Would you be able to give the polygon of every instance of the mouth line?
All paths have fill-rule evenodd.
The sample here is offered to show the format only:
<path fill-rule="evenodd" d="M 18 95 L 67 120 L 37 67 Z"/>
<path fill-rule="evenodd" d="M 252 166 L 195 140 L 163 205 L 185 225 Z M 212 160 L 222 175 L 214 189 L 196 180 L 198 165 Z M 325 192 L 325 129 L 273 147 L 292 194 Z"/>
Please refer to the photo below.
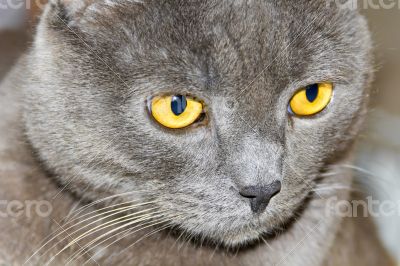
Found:
<path fill-rule="evenodd" d="M 244 236 L 242 241 L 238 239 L 237 241 L 230 241 L 226 239 L 216 239 L 198 232 L 192 232 L 183 228 L 181 225 L 177 225 L 166 230 L 168 235 L 180 241 L 185 241 L 185 243 L 189 243 L 193 248 L 204 248 L 212 250 L 219 250 L 228 254 L 232 253 L 237 254 L 257 247 L 273 241 L 284 234 L 301 218 L 304 211 L 308 207 L 309 203 L 314 197 L 313 195 L 309 195 L 302 200 L 298 205 L 299 207 L 293 211 L 293 215 L 287 219 L 283 224 L 276 225 L 257 235 L 250 236 L 250 233 L 247 238 Z"/>

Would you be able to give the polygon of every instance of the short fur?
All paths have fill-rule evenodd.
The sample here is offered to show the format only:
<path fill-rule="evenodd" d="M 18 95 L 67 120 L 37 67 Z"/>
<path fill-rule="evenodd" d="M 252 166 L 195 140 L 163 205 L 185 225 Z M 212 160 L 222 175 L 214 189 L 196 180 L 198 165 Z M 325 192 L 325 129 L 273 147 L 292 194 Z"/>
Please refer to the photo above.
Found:
<path fill-rule="evenodd" d="M 365 21 L 356 11 L 328 6 L 325 1 L 213 0 L 192 1 L 184 0 L 102 1 L 54 0 L 48 5 L 40 23 L 33 48 L 3 86 L 2 92 L 9 94 L 3 104 L 21 100 L 13 93 L 22 91 L 24 101 L 22 125 L 18 127 L 16 136 L 2 135 L 2 168 L 7 167 L 7 162 L 15 164 L 7 174 L 1 174 L 1 191 L 10 190 L 8 198 L 44 198 L 52 201 L 56 210 L 49 219 L 29 221 L 16 219 L 14 232 L 9 221 L 0 222 L 7 239 L 19 238 L 17 247 L 1 240 L 0 260 L 22 263 L 40 247 L 39 241 L 59 227 L 54 223 L 67 216 L 70 208 L 84 200 L 92 201 L 119 194 L 118 201 L 154 202 L 150 206 L 160 211 L 173 229 L 150 236 L 118 256 L 119 252 L 149 231 L 145 230 L 123 240 L 98 253 L 98 247 L 83 254 L 83 261 L 91 257 L 102 265 L 390 265 L 390 260 L 374 235 L 368 219 L 345 219 L 324 213 L 328 199 L 313 192 L 316 187 L 336 183 L 347 185 L 352 184 L 351 175 L 339 166 L 350 161 L 351 147 L 363 120 L 368 100 L 368 87 L 372 75 L 371 42 Z M 166 130 L 155 123 L 149 116 L 146 104 L 148 97 L 163 93 L 188 93 L 201 99 L 206 103 L 207 118 L 204 124 L 178 131 Z M 287 115 L 287 104 L 294 93 L 303 86 L 322 81 L 334 82 L 335 88 L 334 99 L 326 110 L 310 119 Z M 245 186 L 270 183 L 275 180 L 282 181 L 282 192 L 272 199 L 265 212 L 259 215 L 252 214 L 248 201 L 239 195 L 238 190 Z M 54 251 L 44 254 L 42 249 L 28 261 L 33 264 L 42 264 L 55 255 L 54 265 L 65 261 L 76 249 L 72 247 L 59 254 L 57 246 Z M 3 132 L 21 118 L 17 107 L 2 128 Z M 20 146 L 22 127 L 30 145 Z M 335 192 L 335 196 L 351 200 L 349 192 Z M 57 188 L 51 180 L 66 188 L 58 193 Z M 28 154 L 31 146 L 35 154 L 35 160 Z M 191 239 L 183 248 L 182 240 Z M 336 175 L 323 175 L 334 170 Z M 35 233 L 28 238 L 27 230 Z"/>

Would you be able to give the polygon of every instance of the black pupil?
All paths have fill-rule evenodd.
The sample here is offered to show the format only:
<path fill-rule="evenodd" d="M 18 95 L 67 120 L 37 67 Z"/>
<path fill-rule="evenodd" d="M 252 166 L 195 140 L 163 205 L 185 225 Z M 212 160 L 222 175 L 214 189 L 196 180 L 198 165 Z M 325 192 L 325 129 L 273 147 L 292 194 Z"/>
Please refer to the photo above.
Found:
<path fill-rule="evenodd" d="M 187 106 L 187 101 L 185 96 L 179 95 L 175 95 L 177 96 L 173 96 L 171 102 L 171 109 L 176 116 L 178 116 L 182 114 L 185 110 Z"/>
<path fill-rule="evenodd" d="M 318 85 L 319 84 L 315 84 L 308 86 L 306 89 L 306 94 L 308 101 L 312 103 L 313 102 L 315 101 L 318 95 L 319 90 Z"/>

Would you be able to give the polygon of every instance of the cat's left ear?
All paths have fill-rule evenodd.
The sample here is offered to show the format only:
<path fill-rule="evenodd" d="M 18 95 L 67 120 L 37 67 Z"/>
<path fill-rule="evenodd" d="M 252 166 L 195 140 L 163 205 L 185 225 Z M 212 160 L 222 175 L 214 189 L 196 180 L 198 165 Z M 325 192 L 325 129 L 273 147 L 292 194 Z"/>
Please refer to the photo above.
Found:
<path fill-rule="evenodd" d="M 60 26 L 65 27 L 66 24 L 70 26 L 75 26 L 79 24 L 84 18 L 88 18 L 92 17 L 96 15 L 96 13 L 100 12 L 104 5 L 108 1 L 100 0 L 50 0 L 47 6 L 42 18 L 45 22 L 49 24 L 56 29 Z"/>

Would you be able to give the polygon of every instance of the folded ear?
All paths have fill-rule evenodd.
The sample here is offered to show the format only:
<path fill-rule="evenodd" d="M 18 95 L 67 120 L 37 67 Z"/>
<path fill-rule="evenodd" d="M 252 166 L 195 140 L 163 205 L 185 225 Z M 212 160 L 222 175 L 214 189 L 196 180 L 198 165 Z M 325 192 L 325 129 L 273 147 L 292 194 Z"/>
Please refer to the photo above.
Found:
<path fill-rule="evenodd" d="M 97 14 L 107 2 L 106 0 L 50 0 L 43 18 L 46 22 L 50 24 L 54 27 L 61 26 L 65 27 L 65 23 L 69 26 L 76 26 L 85 17 L 95 16 L 96 12 Z"/>
<path fill-rule="evenodd" d="M 49 14 L 47 15 L 61 15 L 61 18 L 72 18 L 78 13 L 89 5 L 89 2 L 94 2 L 90 0 L 51 0 L 48 2 L 48 6 L 47 10 Z"/>

